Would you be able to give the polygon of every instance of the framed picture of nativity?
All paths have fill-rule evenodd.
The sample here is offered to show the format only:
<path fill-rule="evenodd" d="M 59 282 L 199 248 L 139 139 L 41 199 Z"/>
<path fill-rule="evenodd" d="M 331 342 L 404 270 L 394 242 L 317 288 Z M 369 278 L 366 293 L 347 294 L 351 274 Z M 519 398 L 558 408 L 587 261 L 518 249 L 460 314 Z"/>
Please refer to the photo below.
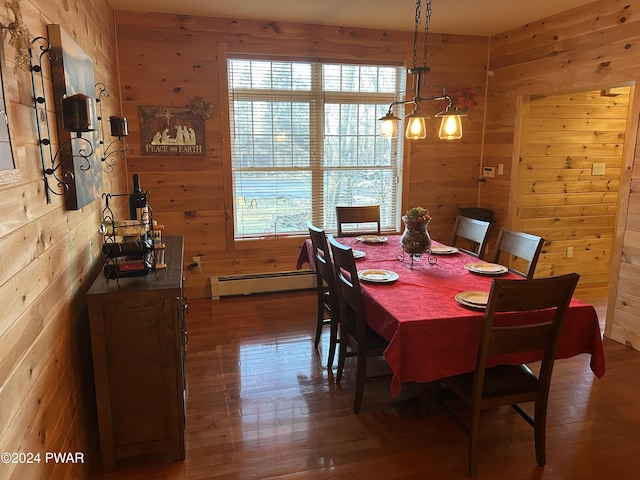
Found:
<path fill-rule="evenodd" d="M 187 108 L 163 107 L 139 107 L 141 146 L 141 154 L 153 156 L 205 156 L 204 119 Z"/>

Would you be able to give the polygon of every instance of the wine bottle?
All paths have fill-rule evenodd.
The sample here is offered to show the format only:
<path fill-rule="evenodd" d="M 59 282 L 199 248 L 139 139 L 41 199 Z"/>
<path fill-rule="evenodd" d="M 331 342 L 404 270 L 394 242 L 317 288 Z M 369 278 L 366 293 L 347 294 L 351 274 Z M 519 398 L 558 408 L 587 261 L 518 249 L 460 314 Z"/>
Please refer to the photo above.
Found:
<path fill-rule="evenodd" d="M 140 185 L 139 174 L 133 174 L 133 190 L 129 197 L 129 215 L 131 220 L 143 220 L 141 212 L 147 207 L 146 198 L 146 193 L 141 189 Z"/>
<path fill-rule="evenodd" d="M 99 227 L 99 232 L 106 236 L 112 236 L 135 237 L 143 236 L 149 232 L 152 227 L 148 224 L 143 222 L 130 220 L 123 220 L 115 224 L 108 220 L 104 220 Z"/>
<path fill-rule="evenodd" d="M 103 268 L 104 277 L 110 280 L 121 278 L 145 276 L 154 268 L 148 260 L 144 259 L 136 262 L 114 263 L 106 263 Z"/>

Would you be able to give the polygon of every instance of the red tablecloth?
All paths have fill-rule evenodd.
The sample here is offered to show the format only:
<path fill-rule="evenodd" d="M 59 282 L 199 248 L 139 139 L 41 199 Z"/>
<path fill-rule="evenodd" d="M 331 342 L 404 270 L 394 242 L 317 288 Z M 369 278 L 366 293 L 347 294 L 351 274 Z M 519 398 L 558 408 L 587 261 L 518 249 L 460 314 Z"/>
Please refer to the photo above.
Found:
<path fill-rule="evenodd" d="M 379 244 L 363 243 L 352 237 L 338 239 L 341 243 L 365 252 L 367 256 L 357 261 L 359 271 L 370 268 L 392 270 L 399 274 L 399 280 L 390 284 L 376 284 L 361 282 L 367 310 L 367 320 L 371 327 L 390 342 L 384 354 L 393 372 L 392 395 L 398 395 L 402 382 L 427 382 L 474 370 L 483 315 L 483 311 L 466 308 L 456 302 L 455 294 L 465 291 L 489 291 L 493 277 L 474 274 L 465 269 L 464 265 L 479 260 L 466 254 L 438 255 L 436 264 L 429 264 L 425 255 L 411 270 L 408 261 L 401 262 L 396 258 L 401 251 L 398 236 L 389 236 L 387 242 Z M 601 334 L 597 314 L 593 306 L 573 298 L 562 329 L 556 358 L 565 358 L 584 353 L 591 354 L 591 370 L 600 378 L 606 372 Z M 499 358 L 501 363 L 526 363 L 541 360 L 540 353 Z M 301 250 L 297 265 L 298 270 L 307 262 L 313 267 L 311 245 L 309 239 Z M 503 322 L 522 322 L 531 314 L 509 313 L 503 315 Z M 499 278 L 522 278 L 508 272 Z"/>

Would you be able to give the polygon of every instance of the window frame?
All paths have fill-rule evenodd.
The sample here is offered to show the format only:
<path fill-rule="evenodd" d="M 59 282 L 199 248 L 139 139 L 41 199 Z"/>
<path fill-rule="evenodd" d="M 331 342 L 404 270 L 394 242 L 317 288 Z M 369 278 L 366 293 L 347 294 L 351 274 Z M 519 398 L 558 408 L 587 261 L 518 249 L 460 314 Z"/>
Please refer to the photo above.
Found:
<path fill-rule="evenodd" d="M 398 98 L 397 91 L 404 91 L 406 78 L 404 65 L 397 62 L 348 59 L 335 59 L 309 58 L 305 56 L 262 54 L 239 52 L 230 53 L 224 49 L 224 67 L 220 73 L 227 87 L 227 103 L 225 107 L 228 119 L 229 149 L 228 173 L 230 192 L 227 209 L 232 212 L 227 237 L 235 246 L 244 245 L 251 241 L 280 240 L 303 237 L 307 235 L 306 231 L 295 232 L 271 233 L 267 235 L 249 234 L 245 237 L 238 236 L 236 228 L 237 212 L 235 185 L 234 177 L 236 169 L 233 165 L 233 105 L 232 88 L 229 72 L 231 60 L 287 62 L 300 62 L 312 64 L 313 84 L 320 87 L 305 91 L 292 90 L 278 91 L 278 97 L 292 99 L 296 96 L 318 103 L 318 107 L 314 109 L 317 115 L 316 121 L 310 123 L 316 131 L 316 154 L 310 154 L 309 165 L 299 169 L 311 171 L 312 178 L 311 182 L 313 191 L 321 192 L 322 206 L 326 205 L 324 198 L 324 173 L 332 170 L 345 171 L 350 169 L 362 170 L 373 169 L 393 171 L 393 213 L 385 231 L 390 232 L 398 232 L 400 227 L 400 214 L 404 196 L 405 144 L 402 137 L 393 139 L 389 152 L 392 162 L 388 165 L 367 165 L 351 167 L 323 165 L 325 137 L 324 124 L 324 105 L 331 104 L 343 105 L 350 103 L 355 105 L 374 104 L 387 109 L 389 104 Z M 328 90 L 323 92 L 322 83 L 323 65 L 332 65 L 390 67 L 397 68 L 396 87 L 393 92 L 351 92 Z M 312 208 L 312 223 L 319 225 L 324 224 L 323 209 Z M 248 89 L 242 95 L 247 98 L 269 99 L 265 94 L 253 95 L 249 92 L 257 89 Z M 268 171 L 290 171 L 293 167 L 267 167 Z M 334 228 L 328 228 L 327 232 L 332 232 Z M 312 202 L 319 196 L 313 195 Z"/>

